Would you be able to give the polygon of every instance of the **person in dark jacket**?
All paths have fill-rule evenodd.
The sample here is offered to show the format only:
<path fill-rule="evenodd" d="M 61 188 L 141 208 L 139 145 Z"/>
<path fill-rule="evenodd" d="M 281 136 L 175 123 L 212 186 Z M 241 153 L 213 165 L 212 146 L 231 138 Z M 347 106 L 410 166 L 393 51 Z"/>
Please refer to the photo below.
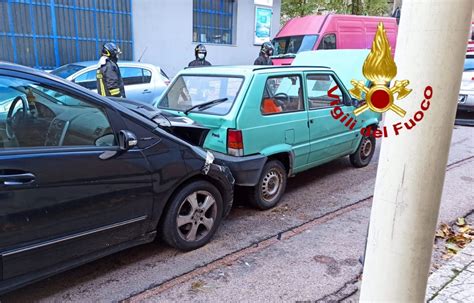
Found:
<path fill-rule="evenodd" d="M 96 73 L 97 87 L 99 95 L 105 96 L 120 97 L 125 98 L 125 92 L 124 85 L 120 71 L 120 70 L 117 64 L 119 54 L 121 54 L 121 52 L 117 45 L 111 42 L 104 44 L 101 52 L 101 56 Z"/>
<path fill-rule="evenodd" d="M 194 67 L 207 66 L 211 66 L 212 64 L 208 61 L 205 59 L 207 55 L 207 51 L 204 45 L 200 44 L 198 44 L 195 48 L 195 60 L 191 61 L 188 65 L 188 67 Z"/>
<path fill-rule="evenodd" d="M 273 65 L 273 63 L 270 57 L 271 56 L 273 55 L 274 48 L 271 42 L 266 42 L 262 44 L 258 58 L 254 61 L 254 65 Z"/>

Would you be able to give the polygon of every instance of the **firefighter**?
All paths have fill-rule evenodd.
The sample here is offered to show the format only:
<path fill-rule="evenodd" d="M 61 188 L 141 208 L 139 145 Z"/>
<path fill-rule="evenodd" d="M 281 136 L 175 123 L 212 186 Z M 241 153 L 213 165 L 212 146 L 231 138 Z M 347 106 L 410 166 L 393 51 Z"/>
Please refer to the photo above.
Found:
<path fill-rule="evenodd" d="M 273 63 L 270 57 L 271 56 L 273 55 L 274 48 L 271 42 L 266 42 L 262 44 L 258 58 L 254 61 L 254 65 L 273 65 Z"/>
<path fill-rule="evenodd" d="M 207 51 L 204 45 L 200 44 L 198 44 L 195 48 L 195 60 L 191 61 L 188 65 L 188 67 L 194 67 L 207 66 L 211 66 L 212 64 L 208 61 L 205 59 L 207 55 Z"/>
<path fill-rule="evenodd" d="M 103 45 L 101 55 L 96 73 L 96 76 L 98 92 L 100 95 L 105 96 L 120 97 L 125 98 L 125 92 L 124 85 L 118 65 L 117 66 L 118 57 L 121 53 L 120 49 L 118 48 L 116 44 L 110 42 Z"/>

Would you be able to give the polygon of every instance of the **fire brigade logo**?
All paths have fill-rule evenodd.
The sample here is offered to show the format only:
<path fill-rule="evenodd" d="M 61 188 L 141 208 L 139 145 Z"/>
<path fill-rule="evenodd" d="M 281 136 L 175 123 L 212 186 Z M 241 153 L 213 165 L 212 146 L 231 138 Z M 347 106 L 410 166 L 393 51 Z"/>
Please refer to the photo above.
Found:
<path fill-rule="evenodd" d="M 361 101 L 363 92 L 365 95 L 366 103 L 353 111 L 356 116 L 364 112 L 369 109 L 375 112 L 382 113 L 391 110 L 400 116 L 404 118 L 406 111 L 394 103 L 395 99 L 394 95 L 397 94 L 396 100 L 404 99 L 413 90 L 406 88 L 409 84 L 409 80 L 396 80 L 390 89 L 389 84 L 393 78 L 394 79 L 397 73 L 397 67 L 391 54 L 391 49 L 384 28 L 383 23 L 379 23 L 378 27 L 371 50 L 364 63 L 363 68 L 363 76 L 374 84 L 369 88 L 365 86 L 364 81 L 360 81 L 352 80 L 351 83 L 354 87 L 350 91 L 351 95 Z"/>

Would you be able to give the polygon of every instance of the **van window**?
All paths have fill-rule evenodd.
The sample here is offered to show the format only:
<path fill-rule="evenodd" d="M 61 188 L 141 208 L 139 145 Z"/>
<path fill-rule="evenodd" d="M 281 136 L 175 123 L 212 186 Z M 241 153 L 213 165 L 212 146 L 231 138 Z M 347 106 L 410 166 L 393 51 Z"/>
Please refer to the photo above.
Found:
<path fill-rule="evenodd" d="M 318 48 L 319 49 L 336 49 L 336 35 L 334 34 L 329 34 L 324 36 Z"/>
<path fill-rule="evenodd" d="M 274 56 L 280 55 L 289 54 L 296 54 L 303 51 L 308 51 L 313 49 L 318 38 L 318 35 L 307 35 L 303 36 L 295 36 L 276 38 L 272 41 L 275 49 Z"/>
<path fill-rule="evenodd" d="M 331 107 L 330 103 L 338 99 L 328 97 L 328 91 L 336 86 L 337 88 L 331 94 L 339 97 L 342 103 L 343 101 L 343 96 L 342 92 L 339 87 L 332 75 L 324 74 L 312 74 L 307 76 L 306 80 L 307 86 L 307 93 L 308 99 L 309 109 L 318 109 Z"/>
<path fill-rule="evenodd" d="M 301 87 L 301 77 L 295 75 L 287 76 L 270 77 L 267 79 L 261 104 L 261 113 L 264 115 L 292 112 L 304 110 L 304 108 Z"/>

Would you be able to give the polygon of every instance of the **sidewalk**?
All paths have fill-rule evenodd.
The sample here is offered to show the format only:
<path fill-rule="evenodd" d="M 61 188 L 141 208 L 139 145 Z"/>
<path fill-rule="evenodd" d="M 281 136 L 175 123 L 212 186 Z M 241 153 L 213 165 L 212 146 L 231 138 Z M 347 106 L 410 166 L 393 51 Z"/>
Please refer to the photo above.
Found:
<path fill-rule="evenodd" d="M 474 302 L 474 242 L 472 242 L 450 261 L 435 272 L 430 276 L 426 293 L 426 301 L 431 303 L 452 302 L 461 302 L 465 303 L 470 302 Z"/>

